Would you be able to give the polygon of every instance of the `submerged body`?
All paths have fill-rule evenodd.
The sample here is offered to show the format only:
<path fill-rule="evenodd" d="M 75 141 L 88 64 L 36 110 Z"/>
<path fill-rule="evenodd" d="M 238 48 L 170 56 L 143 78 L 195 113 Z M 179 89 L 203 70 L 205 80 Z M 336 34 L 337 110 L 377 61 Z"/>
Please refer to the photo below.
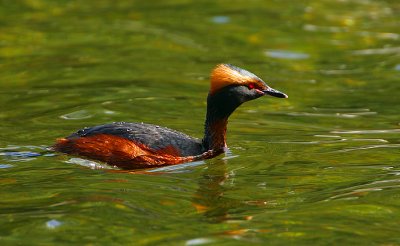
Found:
<path fill-rule="evenodd" d="M 63 139 L 58 139 L 53 148 L 57 151 L 82 156 L 101 161 L 126 169 L 134 169 L 177 164 L 204 159 L 211 158 L 223 152 L 226 146 L 226 131 L 229 115 L 244 102 L 255 99 L 267 94 L 277 97 L 286 98 L 286 95 L 269 87 L 259 78 L 250 72 L 228 64 L 221 64 L 214 69 L 211 76 L 211 85 L 209 95 L 207 99 L 207 111 L 204 136 L 201 140 L 171 129 L 154 125 L 142 123 L 130 123 L 120 122 L 85 128 Z"/>

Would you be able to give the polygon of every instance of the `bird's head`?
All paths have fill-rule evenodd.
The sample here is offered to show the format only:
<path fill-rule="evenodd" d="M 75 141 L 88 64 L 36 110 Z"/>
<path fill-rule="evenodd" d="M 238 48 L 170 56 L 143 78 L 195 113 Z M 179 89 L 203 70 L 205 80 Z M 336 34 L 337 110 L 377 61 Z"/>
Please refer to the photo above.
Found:
<path fill-rule="evenodd" d="M 224 96 L 228 101 L 232 101 L 232 103 L 239 104 L 258 98 L 265 95 L 268 95 L 280 98 L 287 98 L 289 97 L 285 94 L 268 86 L 264 81 L 254 74 L 248 71 L 232 65 L 228 64 L 218 64 L 213 70 L 211 74 L 210 96 L 216 96 L 219 94 Z"/>

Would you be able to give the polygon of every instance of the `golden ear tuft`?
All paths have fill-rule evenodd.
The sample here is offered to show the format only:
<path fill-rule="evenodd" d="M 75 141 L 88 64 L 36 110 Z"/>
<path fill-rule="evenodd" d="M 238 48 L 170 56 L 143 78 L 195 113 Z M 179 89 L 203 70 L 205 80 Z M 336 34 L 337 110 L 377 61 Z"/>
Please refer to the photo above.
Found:
<path fill-rule="evenodd" d="M 231 85 L 239 84 L 243 84 L 247 82 L 250 78 L 246 76 L 245 76 L 238 71 L 234 69 L 229 65 L 225 64 L 218 64 L 213 70 L 211 74 L 210 85 L 210 93 L 212 94 L 225 87 Z"/>

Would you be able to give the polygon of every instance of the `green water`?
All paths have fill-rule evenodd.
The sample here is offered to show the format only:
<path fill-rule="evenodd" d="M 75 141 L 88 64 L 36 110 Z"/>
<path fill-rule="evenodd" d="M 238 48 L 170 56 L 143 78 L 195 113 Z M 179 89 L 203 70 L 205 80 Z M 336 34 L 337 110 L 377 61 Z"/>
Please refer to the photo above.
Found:
<path fill-rule="evenodd" d="M 213 1 L 166 0 L 162 1 L 61 1 L 41 0 L 9 1 L 0 1 L 0 245 L 247 245 L 400 245 L 400 124 L 399 113 L 400 96 L 400 2 L 393 0 L 363 0 L 263 1 L 259 0 Z M 167 126 L 197 137 L 202 137 L 209 72 L 217 64 L 222 62 L 237 65 L 252 71 L 275 88 L 288 94 L 290 99 L 264 98 L 244 104 L 231 116 L 228 131 L 229 153 L 211 160 L 181 165 L 170 169 L 153 170 L 151 174 L 133 174 L 90 168 L 93 164 L 68 156 L 44 153 L 44 147 L 82 127 L 116 121 L 145 122 Z"/>

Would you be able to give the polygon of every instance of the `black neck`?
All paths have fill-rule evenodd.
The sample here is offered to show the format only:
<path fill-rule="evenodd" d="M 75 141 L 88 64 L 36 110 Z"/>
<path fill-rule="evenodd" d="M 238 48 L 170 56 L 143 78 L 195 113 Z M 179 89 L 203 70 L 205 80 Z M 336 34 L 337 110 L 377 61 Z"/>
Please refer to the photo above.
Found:
<path fill-rule="evenodd" d="M 226 147 L 226 132 L 228 120 L 229 117 L 233 112 L 241 103 L 230 96 L 230 91 L 228 87 L 214 94 L 209 94 L 207 100 L 207 110 L 205 124 L 205 131 L 203 141 L 203 145 L 206 150 L 220 150 Z"/>

